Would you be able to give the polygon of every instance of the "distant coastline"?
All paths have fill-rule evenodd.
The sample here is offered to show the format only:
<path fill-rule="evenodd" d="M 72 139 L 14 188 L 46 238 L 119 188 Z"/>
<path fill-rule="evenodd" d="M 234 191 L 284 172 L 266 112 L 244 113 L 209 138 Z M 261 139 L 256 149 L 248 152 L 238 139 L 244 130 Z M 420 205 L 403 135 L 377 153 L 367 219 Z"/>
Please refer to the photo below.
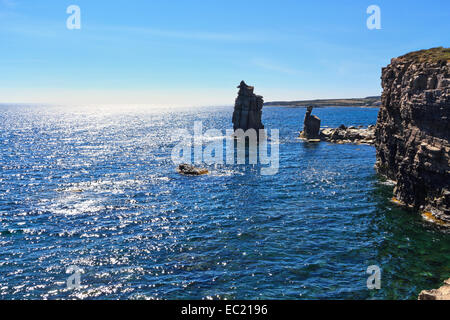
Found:
<path fill-rule="evenodd" d="M 264 106 L 292 107 L 305 107 L 311 105 L 318 107 L 337 107 L 335 106 L 344 107 L 367 107 L 376 108 L 380 107 L 381 103 L 381 96 L 373 96 L 371 97 L 361 98 L 339 99 L 322 99 L 310 100 L 288 101 L 278 101 L 268 102 L 264 103 Z"/>

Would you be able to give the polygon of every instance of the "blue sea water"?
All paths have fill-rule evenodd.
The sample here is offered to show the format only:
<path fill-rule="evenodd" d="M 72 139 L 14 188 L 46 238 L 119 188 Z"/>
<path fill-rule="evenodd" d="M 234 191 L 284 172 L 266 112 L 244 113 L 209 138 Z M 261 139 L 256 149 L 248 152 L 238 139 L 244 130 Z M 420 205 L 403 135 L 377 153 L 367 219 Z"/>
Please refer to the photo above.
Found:
<path fill-rule="evenodd" d="M 99 108 L 1 105 L 0 114 L 0 299 L 376 299 L 416 299 L 420 290 L 438 287 L 450 276 L 450 233 L 426 222 L 418 213 L 403 210 L 390 202 L 392 188 L 374 171 L 375 151 L 374 146 L 360 145 L 309 144 L 297 139 L 305 109 L 264 107 L 263 121 L 267 129 L 280 129 L 280 168 L 277 175 L 261 176 L 259 165 L 211 165 L 209 176 L 187 177 L 177 174 L 171 159 L 171 150 L 177 142 L 173 135 L 174 129 L 185 128 L 191 131 L 195 121 L 203 121 L 204 130 L 214 128 L 224 131 L 231 128 L 232 107 L 160 110 L 140 108 Z M 324 126 L 368 125 L 376 123 L 377 109 L 345 108 L 314 109 Z M 366 270 L 371 264 L 381 267 L 381 290 L 368 290 Z M 80 289 L 69 290 L 66 285 L 68 266 L 82 267 Z"/>

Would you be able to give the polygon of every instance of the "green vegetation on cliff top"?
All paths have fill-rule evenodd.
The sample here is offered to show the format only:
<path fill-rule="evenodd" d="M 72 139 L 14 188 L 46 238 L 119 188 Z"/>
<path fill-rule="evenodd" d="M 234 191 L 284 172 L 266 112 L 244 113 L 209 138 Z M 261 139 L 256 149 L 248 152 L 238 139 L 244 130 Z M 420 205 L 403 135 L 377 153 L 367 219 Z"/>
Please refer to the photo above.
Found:
<path fill-rule="evenodd" d="M 449 48 L 438 47 L 434 48 L 423 50 L 412 52 L 407 54 L 400 57 L 399 58 L 405 59 L 412 60 L 415 62 L 433 62 L 446 61 L 450 61 L 450 48 Z"/>

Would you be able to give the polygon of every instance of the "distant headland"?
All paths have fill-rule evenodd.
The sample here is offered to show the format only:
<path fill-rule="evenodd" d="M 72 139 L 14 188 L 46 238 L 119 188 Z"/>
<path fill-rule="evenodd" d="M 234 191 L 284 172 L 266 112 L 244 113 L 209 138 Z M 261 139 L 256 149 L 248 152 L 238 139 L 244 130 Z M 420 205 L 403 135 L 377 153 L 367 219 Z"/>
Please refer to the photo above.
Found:
<path fill-rule="evenodd" d="M 370 96 L 372 97 L 360 98 L 338 99 L 324 99 L 310 100 L 288 101 L 279 101 L 267 102 L 263 105 L 268 106 L 296 107 L 305 107 L 311 105 L 315 107 L 332 107 L 336 106 L 343 107 L 371 107 L 376 108 L 380 107 L 381 103 L 381 96 Z"/>

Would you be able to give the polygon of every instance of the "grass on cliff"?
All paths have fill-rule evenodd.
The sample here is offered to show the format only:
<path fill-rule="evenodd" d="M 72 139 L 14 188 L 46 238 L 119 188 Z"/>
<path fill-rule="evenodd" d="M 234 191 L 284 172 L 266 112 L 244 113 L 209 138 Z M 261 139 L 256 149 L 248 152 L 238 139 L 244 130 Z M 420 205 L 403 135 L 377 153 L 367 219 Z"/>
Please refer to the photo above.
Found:
<path fill-rule="evenodd" d="M 421 63 L 422 62 L 431 62 L 450 61 L 450 48 L 436 47 L 437 48 L 432 48 L 430 49 L 417 51 L 409 53 L 400 57 L 406 59 Z"/>

